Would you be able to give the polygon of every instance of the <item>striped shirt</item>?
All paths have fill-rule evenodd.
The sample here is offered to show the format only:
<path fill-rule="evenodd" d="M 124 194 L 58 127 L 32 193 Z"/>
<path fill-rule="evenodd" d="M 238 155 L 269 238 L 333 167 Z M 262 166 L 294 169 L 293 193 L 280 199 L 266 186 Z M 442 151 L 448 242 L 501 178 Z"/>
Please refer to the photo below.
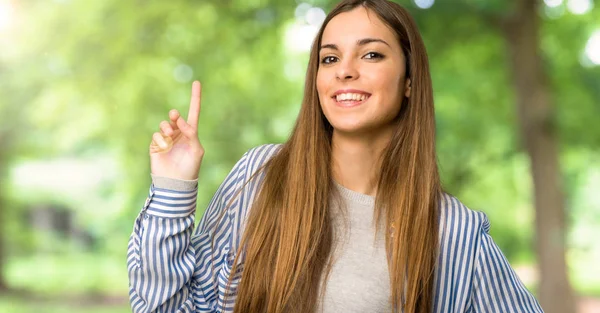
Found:
<path fill-rule="evenodd" d="M 248 211 L 260 184 L 260 180 L 254 180 L 243 186 L 247 179 L 263 164 L 279 150 L 280 145 L 268 144 L 251 149 L 239 160 L 218 189 L 195 230 L 194 225 L 197 191 L 197 183 L 180 188 L 159 188 L 153 183 L 141 212 L 135 221 L 133 232 L 129 241 L 127 257 L 130 303 L 134 313 L 155 312 L 189 313 L 196 312 L 233 312 L 236 290 L 241 275 L 237 275 L 233 281 L 226 302 L 224 302 L 227 282 Z M 440 203 L 441 219 L 439 236 L 440 252 L 435 277 L 433 312 L 543 312 L 537 301 L 522 283 L 488 233 L 490 226 L 484 213 L 470 210 L 452 196 L 444 194 Z"/>

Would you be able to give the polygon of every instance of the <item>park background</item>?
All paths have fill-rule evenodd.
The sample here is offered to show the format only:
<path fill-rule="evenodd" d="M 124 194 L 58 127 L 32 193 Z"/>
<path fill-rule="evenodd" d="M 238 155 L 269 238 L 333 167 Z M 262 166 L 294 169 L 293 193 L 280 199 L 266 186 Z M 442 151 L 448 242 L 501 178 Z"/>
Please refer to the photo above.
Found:
<path fill-rule="evenodd" d="M 173 107 L 187 114 L 191 82 L 197 78 L 203 84 L 202 107 L 199 134 L 206 151 L 200 175 L 198 217 L 221 181 L 244 152 L 258 144 L 285 142 L 300 107 L 310 44 L 316 31 L 334 2 L 326 0 L 207 0 L 133 1 L 111 0 L 0 0 L 0 312 L 12 313 L 47 312 L 129 312 L 125 258 L 128 238 L 150 184 L 148 150 L 151 135 Z M 590 0 L 398 0 L 415 16 L 428 50 L 435 93 L 439 162 L 445 188 L 473 209 L 486 212 L 491 222 L 491 233 L 524 282 L 540 298 L 547 312 L 600 312 L 600 137 L 600 4 Z"/>

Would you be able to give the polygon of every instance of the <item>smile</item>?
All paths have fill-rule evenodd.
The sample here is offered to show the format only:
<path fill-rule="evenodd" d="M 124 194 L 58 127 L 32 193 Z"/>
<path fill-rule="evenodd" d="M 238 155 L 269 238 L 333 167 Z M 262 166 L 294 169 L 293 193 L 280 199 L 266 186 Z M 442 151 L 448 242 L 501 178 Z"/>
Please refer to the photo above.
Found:
<path fill-rule="evenodd" d="M 332 97 L 335 101 L 338 106 L 347 107 L 353 107 L 361 104 L 367 100 L 370 96 L 371 95 L 360 93 L 341 93 Z"/>

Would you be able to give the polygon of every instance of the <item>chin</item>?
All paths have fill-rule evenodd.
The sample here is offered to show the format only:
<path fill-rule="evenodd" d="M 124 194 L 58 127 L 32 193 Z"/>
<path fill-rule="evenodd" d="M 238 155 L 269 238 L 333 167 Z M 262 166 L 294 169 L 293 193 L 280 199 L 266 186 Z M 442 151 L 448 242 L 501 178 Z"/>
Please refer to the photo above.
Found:
<path fill-rule="evenodd" d="M 372 129 L 371 128 L 364 125 L 358 124 L 350 124 L 339 123 L 335 124 L 332 124 L 335 133 L 336 132 L 337 132 L 341 134 L 352 135 L 356 135 L 368 132 Z"/>
<path fill-rule="evenodd" d="M 393 131 L 394 125 L 389 123 L 381 125 L 377 124 L 369 123 L 365 121 L 357 122 L 359 121 L 350 122 L 346 121 L 346 122 L 337 121 L 337 123 L 331 123 L 334 131 L 341 135 L 352 136 L 358 136 L 362 135 L 368 137 L 377 137 L 380 135 L 388 136 Z"/>

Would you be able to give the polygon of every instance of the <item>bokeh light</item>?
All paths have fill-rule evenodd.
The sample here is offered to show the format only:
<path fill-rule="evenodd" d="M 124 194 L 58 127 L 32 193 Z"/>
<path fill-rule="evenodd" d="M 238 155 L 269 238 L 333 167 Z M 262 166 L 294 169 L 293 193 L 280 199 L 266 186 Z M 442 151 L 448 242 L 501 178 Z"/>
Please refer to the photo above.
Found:
<path fill-rule="evenodd" d="M 295 17 L 295 22 L 289 26 L 285 34 L 285 45 L 288 50 L 294 52 L 306 52 L 310 50 L 313 41 L 318 31 L 326 16 L 325 12 L 322 8 L 311 5 L 307 3 L 300 3 L 296 8 L 294 13 Z"/>
<path fill-rule="evenodd" d="M 326 14 L 323 9 L 322 9 L 318 7 L 313 7 L 309 9 L 308 9 L 305 14 L 305 19 L 308 24 L 319 27 L 324 21 L 326 17 Z"/>
<path fill-rule="evenodd" d="M 563 2 L 563 0 L 544 0 L 544 3 L 549 7 L 554 8 L 560 6 Z"/>
<path fill-rule="evenodd" d="M 593 4 L 591 0 L 569 0 L 567 3 L 567 7 L 570 12 L 574 14 L 579 15 L 584 14 L 588 12 L 593 8 Z"/>
<path fill-rule="evenodd" d="M 179 64 L 174 68 L 173 72 L 173 76 L 175 80 L 181 83 L 191 82 L 194 73 L 192 68 L 186 64 Z"/>
<path fill-rule="evenodd" d="M 588 59 L 595 65 L 600 65 L 600 30 L 596 30 L 589 39 L 586 45 L 585 50 L 585 54 Z"/>
<path fill-rule="evenodd" d="M 8 1 L 3 0 L 5 1 L 0 0 L 0 31 L 3 31 L 8 29 L 13 25 L 15 18 L 15 11 L 13 5 Z"/>
<path fill-rule="evenodd" d="M 432 7 L 435 1 L 433 0 L 416 0 L 414 1 L 417 6 L 422 9 L 427 9 Z"/>

